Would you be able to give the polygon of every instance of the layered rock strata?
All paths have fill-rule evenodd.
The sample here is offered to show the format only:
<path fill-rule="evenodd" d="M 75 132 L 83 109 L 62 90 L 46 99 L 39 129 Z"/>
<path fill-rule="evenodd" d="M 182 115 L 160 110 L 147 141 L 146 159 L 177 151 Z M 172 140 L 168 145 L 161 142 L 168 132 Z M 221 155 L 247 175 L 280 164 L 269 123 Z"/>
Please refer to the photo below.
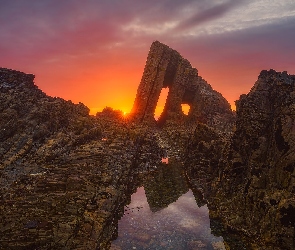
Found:
<path fill-rule="evenodd" d="M 229 104 L 223 96 L 212 88 L 204 79 L 198 75 L 198 70 L 192 67 L 188 60 L 184 59 L 178 52 L 155 40 L 151 46 L 146 63 L 144 71 L 137 93 L 133 108 L 131 112 L 131 117 L 138 122 L 146 122 L 153 125 L 155 111 L 160 94 L 162 89 L 168 87 L 169 91 L 163 113 L 159 119 L 159 123 L 164 123 L 170 121 L 181 123 L 183 120 L 195 123 L 196 121 L 204 123 L 224 131 L 232 128 L 232 124 L 235 120 Z M 187 104 L 191 106 L 187 117 L 183 114 L 181 104 Z"/>
<path fill-rule="evenodd" d="M 188 152 L 187 172 L 193 184 L 202 190 L 210 209 L 211 219 L 218 219 L 221 223 L 220 232 L 232 249 L 295 249 L 295 202 L 294 198 L 295 190 L 295 97 L 295 76 L 270 70 L 261 72 L 257 81 L 251 90 L 247 95 L 242 95 L 237 103 L 237 115 L 236 130 L 230 143 L 222 145 L 216 136 L 212 133 L 209 139 L 199 133 L 195 135 L 192 141 L 192 150 Z M 243 239 L 244 243 L 238 243 L 234 239 L 233 234 L 239 235 L 238 239 Z M 211 133 L 206 133 L 208 137 Z"/>
<path fill-rule="evenodd" d="M 123 215 L 124 207 L 129 201 L 133 186 L 133 170 L 147 165 L 154 165 L 161 160 L 160 150 L 153 135 L 147 131 L 143 134 L 130 129 L 124 124 L 118 123 L 114 124 L 88 115 L 89 109 L 80 103 L 76 105 L 60 98 L 53 98 L 46 95 L 35 86 L 33 82 L 34 76 L 15 71 L 0 68 L 0 201 L 0 249 L 108 249 L 111 241 L 117 234 L 117 220 Z"/>

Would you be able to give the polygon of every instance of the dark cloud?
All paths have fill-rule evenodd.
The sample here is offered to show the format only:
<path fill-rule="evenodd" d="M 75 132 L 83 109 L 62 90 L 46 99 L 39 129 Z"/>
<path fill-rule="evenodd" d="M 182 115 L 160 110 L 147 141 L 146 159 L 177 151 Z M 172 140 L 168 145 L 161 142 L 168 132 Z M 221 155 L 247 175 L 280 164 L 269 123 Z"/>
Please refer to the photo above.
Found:
<path fill-rule="evenodd" d="M 143 6 L 141 1 L 138 7 L 140 6 L 142 7 L 138 9 L 139 11 L 135 13 L 134 13 L 137 18 L 141 20 L 143 24 L 148 25 L 162 24 L 162 23 L 173 20 L 181 19 L 183 14 L 182 12 L 184 8 L 188 7 L 189 6 L 197 6 L 201 4 L 206 0 L 197 0 L 199 1 L 191 0 L 186 0 L 182 1 L 176 0 L 165 0 L 163 1 L 146 1 L 147 5 Z"/>
<path fill-rule="evenodd" d="M 130 40 L 130 36 L 126 32 L 122 31 L 122 27 L 143 14 L 148 13 L 152 10 L 160 7 L 158 1 L 145 1 L 140 3 L 131 0 L 115 1 L 109 1 L 105 0 L 97 1 L 91 0 L 82 2 L 77 0 L 41 0 L 37 1 L 25 0 L 20 0 L 10 1 L 4 0 L 1 2 L 0 15 L 0 38 L 1 62 L 18 58 L 18 60 L 36 61 L 45 60 L 53 57 L 65 55 L 78 55 L 88 53 L 95 53 L 99 56 L 103 56 L 107 52 L 106 48 L 111 44 L 121 43 Z"/>
<path fill-rule="evenodd" d="M 178 46 L 182 47 L 186 54 L 191 55 L 195 55 L 195 59 L 199 55 L 203 54 L 204 60 L 207 56 L 208 60 L 214 60 L 219 61 L 222 59 L 231 61 L 233 60 L 248 63 L 248 60 L 253 60 L 252 65 L 265 64 L 287 64 L 292 62 L 293 67 L 295 62 L 295 57 L 289 56 L 294 52 L 295 36 L 295 17 L 291 17 L 276 23 L 268 24 L 236 31 L 213 35 L 193 38 L 185 40 L 178 40 Z"/>
<path fill-rule="evenodd" d="M 207 7 L 207 8 L 200 11 L 196 11 L 197 13 L 180 22 L 179 24 L 175 29 L 175 31 L 181 31 L 186 30 L 195 26 L 202 24 L 202 23 L 216 19 L 224 15 L 229 11 L 245 2 L 244 0 L 229 0 L 229 1 L 219 4 L 215 4 L 212 6 Z"/>
<path fill-rule="evenodd" d="M 184 8 L 195 8 L 199 10 L 205 9 L 204 11 L 183 22 L 180 27 L 193 25 L 198 20 L 203 20 L 217 16 L 229 9 L 235 5 L 232 1 L 219 5 L 208 8 L 208 1 L 202 0 L 197 1 L 189 0 L 182 1 L 174 0 L 158 1 L 154 0 L 148 1 L 119 0 L 112 1 L 102 0 L 98 1 L 92 0 L 85 1 L 73 0 L 40 0 L 36 1 L 28 0 L 18 0 L 12 1 L 6 0 L 2 0 L 0 11 L 0 49 L 5 52 L 2 54 L 3 58 L 17 55 L 20 57 L 25 57 L 38 60 L 60 54 L 76 54 L 87 52 L 99 51 L 112 44 L 129 42 L 134 34 L 132 31 L 125 31 L 123 27 L 138 20 L 138 24 L 152 27 L 152 25 L 161 27 L 165 22 L 173 20 L 180 20 L 184 18 L 182 12 Z"/>
<path fill-rule="evenodd" d="M 211 83 L 213 87 L 225 95 L 226 98 L 232 103 L 238 98 L 240 94 L 248 92 L 255 82 L 260 71 L 265 69 L 268 70 L 272 68 L 278 71 L 288 71 L 289 74 L 295 74 L 295 59 L 294 55 L 295 33 L 295 17 L 290 17 L 276 23 L 264 25 L 226 33 L 200 37 L 196 38 L 191 37 L 184 40 L 180 39 L 174 42 L 173 47 L 182 53 L 199 71 L 201 75 Z"/>
<path fill-rule="evenodd" d="M 280 24 L 247 29 L 242 31 L 202 37 L 178 37 L 178 32 L 190 28 L 207 21 L 217 19 L 241 4 L 245 4 L 245 0 L 231 0 L 218 4 L 202 0 L 197 1 L 189 0 L 184 1 L 172 0 L 159 1 L 153 0 L 149 1 L 117 0 L 112 1 L 104 0 L 97 1 L 93 0 L 84 1 L 74 0 L 41 0 L 37 1 L 27 0 L 2 0 L 0 11 L 0 35 L 1 63 L 6 59 L 21 58 L 40 60 L 62 55 L 77 55 L 91 53 L 102 56 L 108 52 L 106 48 L 113 44 L 124 44 L 121 46 L 136 47 L 142 44 L 146 46 L 154 40 L 160 40 L 181 50 L 190 50 L 189 55 L 193 54 L 197 47 L 210 48 L 210 51 L 206 50 L 207 58 L 234 58 L 243 54 L 244 59 L 255 53 L 266 54 L 273 53 L 274 47 L 284 55 L 287 45 L 289 49 L 293 40 L 291 36 L 294 32 L 288 27 L 292 24 L 293 20 Z M 135 33 L 122 28 L 137 20 L 141 24 L 151 28 L 155 25 L 160 25 L 169 20 L 180 20 L 180 25 L 174 30 L 169 30 L 164 33 L 154 34 Z M 182 11 L 186 8 L 196 9 L 196 14 L 188 17 L 184 16 Z M 265 51 L 270 47 L 273 51 Z"/>
<path fill-rule="evenodd" d="M 0 45 L 7 57 L 12 53 L 22 56 L 30 56 L 35 58 L 39 58 L 43 56 L 50 56 L 58 54 L 79 53 L 79 51 L 91 51 L 104 46 L 114 41 L 120 40 L 120 33 L 118 29 L 118 23 L 124 22 L 126 17 L 117 13 L 111 9 L 110 5 L 101 1 L 99 5 L 96 1 L 89 1 L 82 6 L 80 1 L 18 1 L 7 1 L 0 10 L 0 17 L 1 21 L 0 30 Z"/>

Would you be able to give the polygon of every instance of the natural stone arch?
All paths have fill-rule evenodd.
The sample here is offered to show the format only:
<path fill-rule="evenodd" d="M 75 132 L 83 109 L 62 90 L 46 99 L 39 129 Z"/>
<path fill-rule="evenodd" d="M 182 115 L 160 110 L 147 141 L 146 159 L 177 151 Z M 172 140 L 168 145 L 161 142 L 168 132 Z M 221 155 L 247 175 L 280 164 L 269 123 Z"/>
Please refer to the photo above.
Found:
<path fill-rule="evenodd" d="M 197 69 L 192 67 L 188 60 L 184 59 L 178 52 L 155 40 L 151 46 L 148 56 L 143 75 L 141 80 L 130 116 L 134 121 L 151 123 L 155 122 L 154 118 L 154 114 L 156 107 L 162 88 L 168 87 L 169 91 L 163 112 L 158 122 L 164 124 L 167 120 L 176 122 L 184 120 L 185 116 L 182 111 L 181 104 L 186 104 L 190 105 L 190 111 L 186 119 L 194 122 L 199 121 L 211 125 L 217 121 L 220 123 L 227 123 L 234 118 L 229 104 L 223 96 L 212 88 L 208 83 L 199 76 Z"/>

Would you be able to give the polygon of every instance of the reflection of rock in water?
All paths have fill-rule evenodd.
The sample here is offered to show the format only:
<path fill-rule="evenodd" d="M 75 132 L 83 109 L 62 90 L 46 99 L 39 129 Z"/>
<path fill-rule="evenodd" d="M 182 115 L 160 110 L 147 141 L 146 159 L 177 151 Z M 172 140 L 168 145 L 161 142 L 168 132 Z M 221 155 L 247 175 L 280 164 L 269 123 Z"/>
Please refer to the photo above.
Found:
<path fill-rule="evenodd" d="M 195 198 L 195 200 L 197 204 L 199 207 L 203 206 L 207 203 L 205 199 L 204 198 L 202 191 L 203 190 L 200 190 L 191 186 L 193 194 Z"/>
<path fill-rule="evenodd" d="M 193 194 L 190 190 L 177 199 L 177 201 L 155 213 L 150 210 L 143 187 L 137 189 L 136 193 L 132 195 L 132 202 L 127 206 L 135 211 L 125 215 L 119 222 L 119 229 L 118 238 L 112 244 L 112 249 L 178 249 L 176 250 L 199 249 L 223 250 L 225 249 L 221 238 L 213 236 L 209 226 L 208 206 L 198 207 L 194 200 Z M 142 209 L 136 209 L 142 205 Z"/>
<path fill-rule="evenodd" d="M 149 179 L 148 177 L 144 182 L 144 186 L 147 198 L 151 211 L 155 212 L 163 208 L 167 207 L 170 203 L 174 202 L 183 194 L 187 192 L 189 188 L 186 183 L 183 171 L 179 164 L 172 161 L 171 159 L 169 165 L 159 167 L 159 168 L 156 172 L 151 174 Z"/>

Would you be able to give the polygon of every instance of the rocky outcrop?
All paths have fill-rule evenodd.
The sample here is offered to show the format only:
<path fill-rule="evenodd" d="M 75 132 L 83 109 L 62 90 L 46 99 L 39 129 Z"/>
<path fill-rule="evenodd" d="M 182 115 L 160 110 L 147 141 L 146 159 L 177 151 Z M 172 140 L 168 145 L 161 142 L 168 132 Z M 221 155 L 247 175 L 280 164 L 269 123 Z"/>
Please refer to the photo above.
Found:
<path fill-rule="evenodd" d="M 164 123 L 170 121 L 181 124 L 184 120 L 195 123 L 197 121 L 214 127 L 223 131 L 232 129 L 232 125 L 234 121 L 234 117 L 229 104 L 221 94 L 216 91 L 203 79 L 198 74 L 198 70 L 192 67 L 188 60 L 184 59 L 178 52 L 159 42 L 155 41 L 151 46 L 141 81 L 137 93 L 133 108 L 131 112 L 131 118 L 140 122 L 146 122 L 150 124 L 154 124 L 154 115 L 156 107 L 162 88 L 169 88 L 169 92 L 167 98 L 163 113 L 159 119 L 159 123 Z M 181 104 L 186 104 L 190 105 L 190 110 L 187 118 L 182 111 Z"/>
<path fill-rule="evenodd" d="M 231 133 L 235 118 L 226 100 L 198 75 L 197 71 L 177 52 L 158 42 L 153 42 L 129 120 L 122 117 L 122 113 L 107 108 L 96 116 L 89 116 L 89 109 L 81 103 L 77 104 L 58 98 L 49 97 L 34 85 L 34 76 L 11 70 L 0 68 L 0 249 L 109 249 L 111 240 L 117 236 L 117 222 L 124 212 L 124 207 L 130 200 L 130 195 L 138 185 L 141 176 L 155 169 L 163 156 L 172 156 L 183 164 L 186 177 L 198 203 L 207 203 L 210 210 L 211 228 L 217 234 L 222 235 L 229 249 L 295 249 L 295 243 L 295 162 L 295 77 L 284 72 L 262 71 L 257 81 L 249 93 L 241 96 L 237 103 L 237 116 L 235 131 Z M 189 188 L 176 177 L 184 172 L 164 169 L 155 179 L 158 183 L 144 183 L 151 206 L 155 210 L 160 209 L 176 199 Z M 154 112 L 161 90 L 166 87 L 170 88 L 164 111 L 158 122 L 166 125 L 162 129 L 149 126 L 155 123 Z M 161 199 L 162 182 L 172 174 L 171 183 L 166 183 L 166 191 L 172 194 L 166 199 Z M 191 108 L 187 118 L 180 110 L 183 103 L 189 104 Z"/>
<path fill-rule="evenodd" d="M 34 76 L 7 69 L 0 69 L 0 249 L 108 249 L 111 241 L 117 234 L 117 221 L 124 212 L 124 205 L 129 201 L 133 186 L 134 170 L 149 165 L 156 165 L 161 159 L 161 151 L 152 133 L 146 130 L 144 134 L 133 130 L 123 123 L 106 121 L 88 115 L 89 109 L 81 103 L 77 105 L 59 98 L 49 97 L 36 87 L 33 82 Z"/>
<path fill-rule="evenodd" d="M 188 173 L 194 185 L 201 188 L 208 202 L 211 218 L 222 222 L 222 226 L 219 232 L 233 249 L 295 249 L 295 219 L 294 215 L 295 209 L 294 197 L 295 189 L 295 172 L 294 167 L 295 149 L 295 77 L 284 72 L 282 73 L 272 70 L 261 72 L 257 81 L 251 90 L 247 95 L 242 95 L 237 103 L 237 115 L 236 130 L 229 144 L 225 144 L 216 151 L 213 147 L 220 145 L 216 139 L 213 144 L 203 136 L 195 136 L 193 141 L 198 142 L 198 150 L 189 152 L 198 160 L 191 157 L 188 169 Z M 239 235 L 239 239 L 244 241 L 243 245 L 234 240 L 233 234 Z M 200 163 L 206 161 L 207 169 Z M 201 177 L 208 180 L 203 183 Z"/>

